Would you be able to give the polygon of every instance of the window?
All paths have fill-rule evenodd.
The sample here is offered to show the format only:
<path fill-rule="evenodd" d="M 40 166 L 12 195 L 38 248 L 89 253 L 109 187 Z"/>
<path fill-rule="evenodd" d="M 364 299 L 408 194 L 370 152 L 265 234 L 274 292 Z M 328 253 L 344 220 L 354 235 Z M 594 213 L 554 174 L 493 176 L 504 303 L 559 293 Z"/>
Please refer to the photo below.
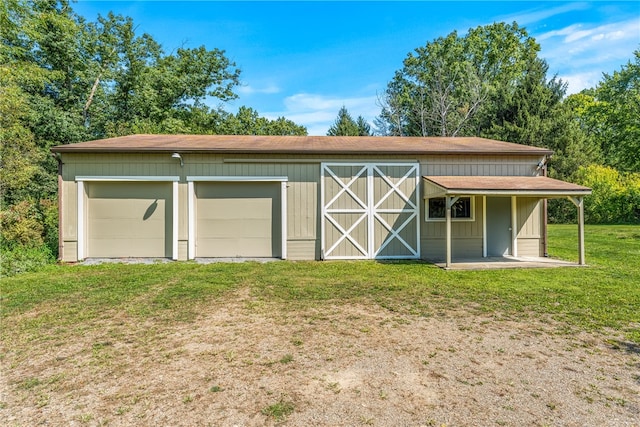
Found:
<path fill-rule="evenodd" d="M 461 197 L 453 204 L 451 212 L 451 217 L 453 221 L 474 221 L 474 197 Z M 444 221 L 446 214 L 446 204 L 444 196 L 437 198 L 430 198 L 426 200 L 426 221 Z"/>

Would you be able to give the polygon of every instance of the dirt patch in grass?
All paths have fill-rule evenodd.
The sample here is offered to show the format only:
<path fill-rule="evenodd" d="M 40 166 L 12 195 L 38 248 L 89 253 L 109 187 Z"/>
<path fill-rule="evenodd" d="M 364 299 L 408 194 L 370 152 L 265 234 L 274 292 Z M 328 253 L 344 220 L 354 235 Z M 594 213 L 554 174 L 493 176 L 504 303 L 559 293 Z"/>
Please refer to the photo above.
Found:
<path fill-rule="evenodd" d="M 640 353 L 614 336 L 562 332 L 561 325 L 533 320 L 507 320 L 450 310 L 429 318 L 396 313 L 375 305 L 323 303 L 316 307 L 283 307 L 252 298 L 246 290 L 209 302 L 195 321 L 178 323 L 161 318 L 144 320 L 113 311 L 77 330 L 53 330 L 30 337 L 7 320 L 3 344 L 0 408 L 1 425 L 220 426 L 290 425 L 295 426 L 493 426 L 638 426 L 640 417 Z"/>

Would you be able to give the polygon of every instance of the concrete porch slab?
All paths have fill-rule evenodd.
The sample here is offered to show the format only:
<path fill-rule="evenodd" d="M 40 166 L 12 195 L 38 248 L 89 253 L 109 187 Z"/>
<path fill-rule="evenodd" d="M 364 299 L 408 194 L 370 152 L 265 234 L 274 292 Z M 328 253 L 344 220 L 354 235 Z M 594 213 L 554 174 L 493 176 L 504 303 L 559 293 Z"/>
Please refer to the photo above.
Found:
<path fill-rule="evenodd" d="M 512 257 L 507 256 L 503 257 L 495 257 L 464 259 L 454 260 L 447 269 L 444 261 L 431 261 L 438 267 L 449 270 L 478 270 L 501 269 L 526 268 L 547 268 L 570 267 L 586 267 L 586 265 L 581 265 L 575 262 L 566 261 L 552 258 L 538 257 Z"/>

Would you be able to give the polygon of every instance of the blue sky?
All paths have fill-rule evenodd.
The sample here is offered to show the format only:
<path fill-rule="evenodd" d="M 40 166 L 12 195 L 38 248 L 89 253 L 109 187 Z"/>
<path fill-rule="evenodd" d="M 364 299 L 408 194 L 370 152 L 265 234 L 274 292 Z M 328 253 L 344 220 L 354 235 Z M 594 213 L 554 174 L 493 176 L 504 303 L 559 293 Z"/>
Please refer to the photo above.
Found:
<path fill-rule="evenodd" d="M 149 33 L 169 52 L 179 47 L 205 47 L 223 49 L 242 71 L 242 85 L 235 90 L 240 98 L 225 105 L 226 111 L 235 112 L 242 104 L 254 108 L 262 115 L 273 119 L 282 116 L 307 127 L 309 135 L 324 135 L 337 116 L 338 111 L 344 104 L 354 118 L 361 115 L 371 122 L 379 113 L 377 94 L 382 92 L 408 53 L 434 39 L 456 30 L 463 35 L 471 28 L 496 22 L 518 22 L 541 44 L 540 56 L 548 61 L 550 74 L 556 74 L 569 83 L 569 94 L 597 84 L 603 72 L 612 73 L 632 58 L 633 51 L 640 48 L 640 1 L 547 2 L 507 1 L 440 2 L 432 1 L 392 2 L 313 2 L 117 1 L 79 0 L 72 8 L 91 22 L 110 11 L 134 18 L 138 34 Z"/>

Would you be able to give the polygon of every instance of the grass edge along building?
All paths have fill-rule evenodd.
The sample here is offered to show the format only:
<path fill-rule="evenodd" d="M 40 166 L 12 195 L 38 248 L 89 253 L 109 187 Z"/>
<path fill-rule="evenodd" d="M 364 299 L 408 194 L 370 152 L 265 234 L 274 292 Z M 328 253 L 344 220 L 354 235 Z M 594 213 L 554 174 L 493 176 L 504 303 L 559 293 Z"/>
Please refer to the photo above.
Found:
<path fill-rule="evenodd" d="M 52 147 L 59 162 L 60 260 L 70 262 L 91 258 L 160 257 L 182 260 L 200 258 L 255 257 L 291 259 L 421 259 L 446 261 L 495 256 L 540 257 L 546 254 L 546 198 L 570 198 L 578 209 L 578 240 L 579 263 L 584 265 L 583 197 L 591 192 L 589 188 L 545 177 L 545 165 L 552 152 L 547 149 L 475 137 L 228 136 L 220 135 L 134 135 Z"/>

